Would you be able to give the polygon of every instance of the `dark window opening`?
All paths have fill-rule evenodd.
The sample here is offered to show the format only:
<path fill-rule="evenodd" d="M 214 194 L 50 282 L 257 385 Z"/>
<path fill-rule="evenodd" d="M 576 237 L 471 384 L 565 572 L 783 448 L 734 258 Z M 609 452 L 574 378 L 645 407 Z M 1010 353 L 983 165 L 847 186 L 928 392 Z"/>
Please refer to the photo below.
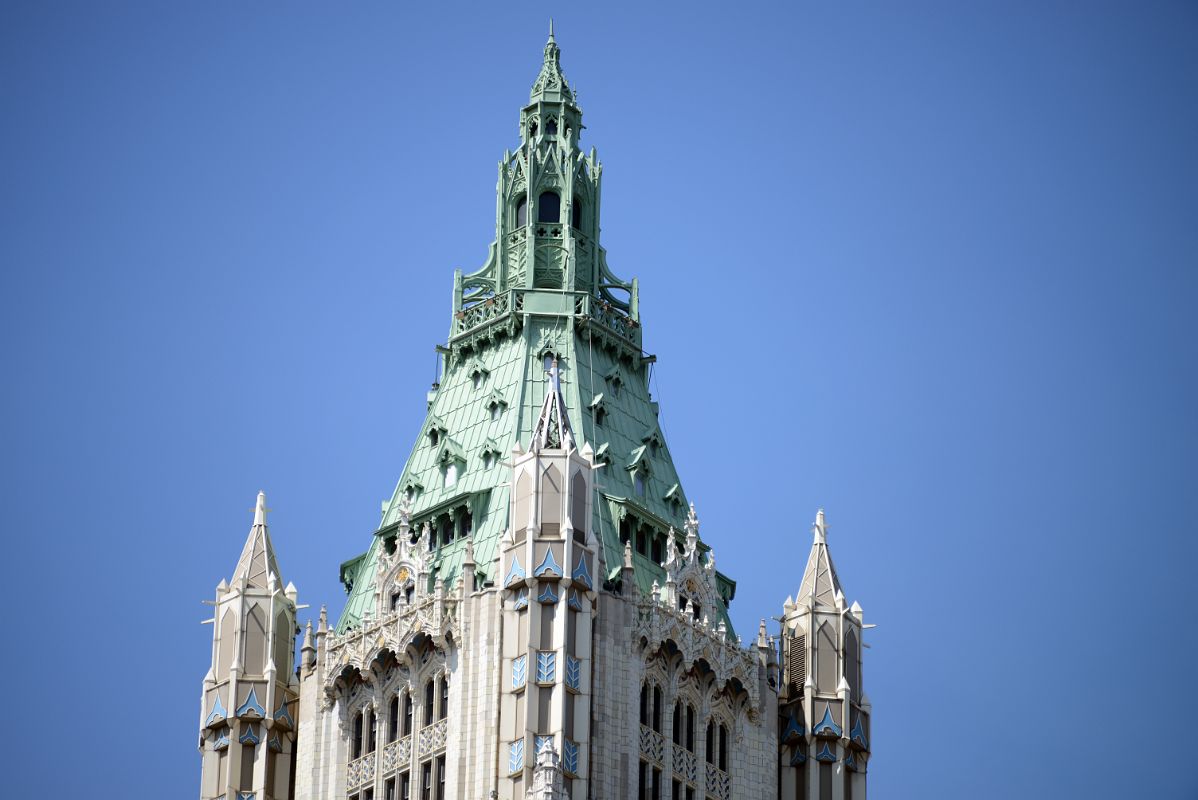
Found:
<path fill-rule="evenodd" d="M 651 557 L 655 563 L 662 563 L 664 559 L 663 550 L 663 538 L 659 535 L 653 535 L 652 540 Z"/>
<path fill-rule="evenodd" d="M 410 605 L 412 601 L 414 596 L 414 585 L 409 585 L 405 588 L 404 593 L 405 601 Z"/>
<path fill-rule="evenodd" d="M 472 531 L 472 514 L 468 511 L 459 514 L 458 521 L 458 536 L 462 538 L 468 538 Z"/>
<path fill-rule="evenodd" d="M 557 120 L 550 118 L 552 119 L 547 120 L 545 127 L 546 135 L 553 136 L 558 133 L 558 129 Z"/>
<path fill-rule="evenodd" d="M 400 709 L 399 696 L 397 695 L 392 697 L 389 708 L 388 721 L 388 743 L 394 742 L 398 738 L 399 728 L 399 713 Z"/>
<path fill-rule="evenodd" d="M 694 753 L 695 723 L 695 711 L 694 707 L 688 704 L 686 710 L 685 730 L 686 736 L 685 746 L 688 751 Z"/>
<path fill-rule="evenodd" d="M 430 725 L 433 722 L 435 686 L 434 681 L 428 680 L 425 687 L 424 704 L 424 726 Z"/>
<path fill-rule="evenodd" d="M 536 136 L 538 129 L 538 125 L 536 120 L 532 120 L 529 124 L 529 136 Z"/>
<path fill-rule="evenodd" d="M 549 191 L 541 193 L 538 199 L 538 222 L 545 223 L 557 223 L 560 219 L 560 198 L 556 193 Z"/>
<path fill-rule="evenodd" d="M 710 764 L 715 764 L 715 726 L 714 722 L 709 722 L 706 729 L 705 758 L 706 762 Z"/>
<path fill-rule="evenodd" d="M 430 444 L 435 447 L 439 441 L 439 431 L 435 429 L 430 430 L 428 435 L 430 440 Z"/>
<path fill-rule="evenodd" d="M 527 196 L 521 196 L 517 202 L 515 222 L 515 228 L 522 228 L 527 226 L 527 209 L 528 203 Z"/>
<path fill-rule="evenodd" d="M 661 711 L 662 695 L 660 687 L 654 685 L 653 694 L 653 716 L 652 727 L 655 732 L 661 733 Z"/>
<path fill-rule="evenodd" d="M 442 545 L 447 545 L 453 540 L 454 528 L 452 517 L 447 515 L 442 517 L 440 525 L 441 541 Z"/>
<path fill-rule="evenodd" d="M 719 727 L 719 755 L 718 768 L 723 771 L 727 771 L 727 738 L 728 732 L 726 727 L 722 723 Z"/>
<path fill-rule="evenodd" d="M 574 196 L 572 201 L 571 214 L 571 225 L 576 229 L 581 229 L 582 225 L 582 200 L 578 196 Z"/>
<path fill-rule="evenodd" d="M 682 745 L 682 724 L 683 718 L 681 701 L 676 701 L 673 716 L 673 723 L 672 740 L 674 744 Z"/>
<path fill-rule="evenodd" d="M 445 719 L 448 714 L 448 704 L 449 700 L 448 683 L 447 678 L 443 676 L 440 681 L 440 696 L 438 712 L 438 719 Z"/>
<path fill-rule="evenodd" d="M 605 409 L 601 405 L 595 409 L 595 421 L 597 426 L 603 426 L 605 418 L 607 413 Z"/>
<path fill-rule="evenodd" d="M 648 716 L 649 696 L 649 690 L 647 684 L 642 684 L 640 695 L 640 723 L 647 726 L 649 722 Z"/>
<path fill-rule="evenodd" d="M 422 800 L 431 800 L 432 782 L 432 761 L 421 764 L 421 796 Z"/>
<path fill-rule="evenodd" d="M 358 713 L 354 718 L 353 729 L 353 742 L 352 751 L 354 760 L 361 757 L 363 753 L 363 728 L 364 722 L 362 713 Z"/>
<path fill-rule="evenodd" d="M 637 553 L 643 555 L 648 555 L 647 536 L 644 529 L 637 529 L 635 547 Z"/>
<path fill-rule="evenodd" d="M 407 736 L 412 733 L 413 721 L 413 702 L 411 696 L 405 692 L 404 699 L 404 712 L 403 735 Z"/>
<path fill-rule="evenodd" d="M 374 712 L 370 711 L 366 715 L 367 735 L 367 753 L 373 753 L 376 748 L 376 720 Z"/>

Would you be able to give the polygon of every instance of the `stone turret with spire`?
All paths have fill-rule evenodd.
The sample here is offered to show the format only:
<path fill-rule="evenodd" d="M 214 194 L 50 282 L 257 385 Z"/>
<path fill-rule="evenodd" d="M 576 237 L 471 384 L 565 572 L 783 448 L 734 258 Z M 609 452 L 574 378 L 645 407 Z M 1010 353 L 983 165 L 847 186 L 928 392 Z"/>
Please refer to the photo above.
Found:
<path fill-rule="evenodd" d="M 869 747 L 870 706 L 862 690 L 861 656 L 863 621 L 861 607 L 855 603 L 849 608 L 831 557 L 824 510 L 818 510 L 812 529 L 813 539 L 797 596 L 785 601 L 782 620 L 782 677 L 779 688 L 780 742 L 781 753 L 780 786 L 783 797 L 864 797 Z"/>
<path fill-rule="evenodd" d="M 220 581 L 214 601 L 212 663 L 203 683 L 200 723 L 200 749 L 203 756 L 201 799 L 287 797 L 295 735 L 297 688 L 293 660 L 296 630 L 296 588 L 289 582 L 285 587 L 268 531 L 265 493 L 258 492 L 252 525 L 230 581 Z"/>
<path fill-rule="evenodd" d="M 589 443 L 579 449 L 562 394 L 560 368 L 556 359 L 550 360 L 546 392 L 526 450 L 517 444 L 512 453 L 512 498 L 509 527 L 500 554 L 503 600 L 503 674 L 514 676 L 505 685 L 500 708 L 500 738 L 507 751 L 500 756 L 517 780 L 500 785 L 499 800 L 552 799 L 561 798 L 561 772 L 573 777 L 573 797 L 587 797 L 586 777 L 590 736 L 592 630 L 599 576 L 598 543 L 590 526 L 595 464 Z M 532 687 L 558 688 L 554 691 L 539 691 Z"/>

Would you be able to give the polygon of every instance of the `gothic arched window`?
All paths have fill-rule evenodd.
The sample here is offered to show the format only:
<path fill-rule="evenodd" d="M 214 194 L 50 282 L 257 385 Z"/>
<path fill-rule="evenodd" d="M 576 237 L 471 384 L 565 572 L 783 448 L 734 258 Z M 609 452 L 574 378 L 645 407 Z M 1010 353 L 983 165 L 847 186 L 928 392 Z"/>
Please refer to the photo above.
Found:
<path fill-rule="evenodd" d="M 515 227 L 522 228 L 527 225 L 527 211 L 528 201 L 526 195 L 521 195 L 517 202 L 515 216 Z"/>
<path fill-rule="evenodd" d="M 557 223 L 560 219 L 560 206 L 561 202 L 558 194 L 551 191 L 541 192 L 538 198 L 538 222 L 545 223 Z"/>
<path fill-rule="evenodd" d="M 395 694 L 390 701 L 388 716 L 388 732 L 387 743 L 395 742 L 399 734 L 400 700 L 399 695 Z"/>
<path fill-rule="evenodd" d="M 439 691 L 440 693 L 438 711 L 438 719 L 445 719 L 448 715 L 449 687 L 447 677 L 443 676 L 440 680 L 439 685 Z"/>
<path fill-rule="evenodd" d="M 581 229 L 582 225 L 582 199 L 576 195 L 572 199 L 571 214 L 571 223 L 573 228 L 577 229 Z"/>
<path fill-rule="evenodd" d="M 551 118 L 546 121 L 545 129 L 546 135 L 555 136 L 558 131 L 557 120 Z"/>
<path fill-rule="evenodd" d="M 434 720 L 434 709 L 435 686 L 434 681 L 430 679 L 426 682 L 424 698 L 424 726 L 430 725 Z"/>

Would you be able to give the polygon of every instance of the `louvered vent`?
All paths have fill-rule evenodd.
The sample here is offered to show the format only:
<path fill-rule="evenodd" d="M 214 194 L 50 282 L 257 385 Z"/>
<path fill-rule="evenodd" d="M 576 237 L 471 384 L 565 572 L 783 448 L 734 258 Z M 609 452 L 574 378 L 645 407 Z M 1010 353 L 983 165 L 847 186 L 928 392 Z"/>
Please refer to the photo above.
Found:
<path fill-rule="evenodd" d="M 787 665 L 787 674 L 786 678 L 788 694 L 793 697 L 801 693 L 802 687 L 807 677 L 806 658 L 806 634 L 799 635 L 790 637 L 788 644 Z"/>

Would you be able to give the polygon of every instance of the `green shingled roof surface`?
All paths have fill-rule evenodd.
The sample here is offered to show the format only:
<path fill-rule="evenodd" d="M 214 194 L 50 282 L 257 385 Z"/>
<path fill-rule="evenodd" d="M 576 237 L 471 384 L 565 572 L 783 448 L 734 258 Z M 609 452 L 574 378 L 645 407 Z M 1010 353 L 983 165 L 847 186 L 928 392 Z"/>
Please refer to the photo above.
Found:
<path fill-rule="evenodd" d="M 547 348 L 558 354 L 562 392 L 579 447 L 585 442 L 607 454 L 611 462 L 598 471 L 597 490 L 607 499 L 595 498 L 593 527 L 598 533 L 606 578 L 616 577 L 624 558 L 615 515 L 622 503 L 640 517 L 656 518 L 681 534 L 687 507 L 681 484 L 658 426 L 656 408 L 649 395 L 645 363 L 631 364 L 614 350 L 599 346 L 586 329 L 576 330 L 573 315 L 528 317 L 516 334 L 490 339 L 467 357 L 450 359 L 392 496 L 384 512 L 379 531 L 388 530 L 397 522 L 405 488 L 414 482 L 423 487 L 412 500 L 411 516 L 415 525 L 434 511 L 472 501 L 474 557 L 479 573 L 493 580 L 498 542 L 508 524 L 510 471 L 505 462 L 517 442 L 526 448 L 549 382 L 542 357 Z M 367 553 L 343 564 L 343 580 L 353 587 L 337 627 L 340 632 L 359 624 L 373 597 L 372 583 L 382 537 L 374 536 Z M 460 539 L 435 551 L 433 564 L 436 577 L 451 586 L 461 571 L 465 542 Z M 638 554 L 635 559 L 637 586 L 647 592 L 654 579 L 664 580 L 664 570 Z M 455 485 L 446 487 L 438 456 L 446 449 L 466 460 Z M 644 494 L 636 497 L 630 467 L 637 459 L 648 467 Z M 601 393 L 606 412 L 602 425 L 597 425 L 590 402 Z M 484 468 L 483 452 L 497 446 L 503 457 Z M 490 409 L 497 394 L 507 403 L 494 421 Z M 721 594 L 730 599 L 733 585 L 721 576 Z M 472 375 L 480 364 L 487 373 L 476 388 Z M 606 377 L 621 374 L 622 384 L 617 390 Z M 443 428 L 434 445 L 428 431 L 433 427 Z M 653 436 L 660 443 L 655 452 L 645 443 Z M 720 615 L 731 629 L 725 608 Z"/>

